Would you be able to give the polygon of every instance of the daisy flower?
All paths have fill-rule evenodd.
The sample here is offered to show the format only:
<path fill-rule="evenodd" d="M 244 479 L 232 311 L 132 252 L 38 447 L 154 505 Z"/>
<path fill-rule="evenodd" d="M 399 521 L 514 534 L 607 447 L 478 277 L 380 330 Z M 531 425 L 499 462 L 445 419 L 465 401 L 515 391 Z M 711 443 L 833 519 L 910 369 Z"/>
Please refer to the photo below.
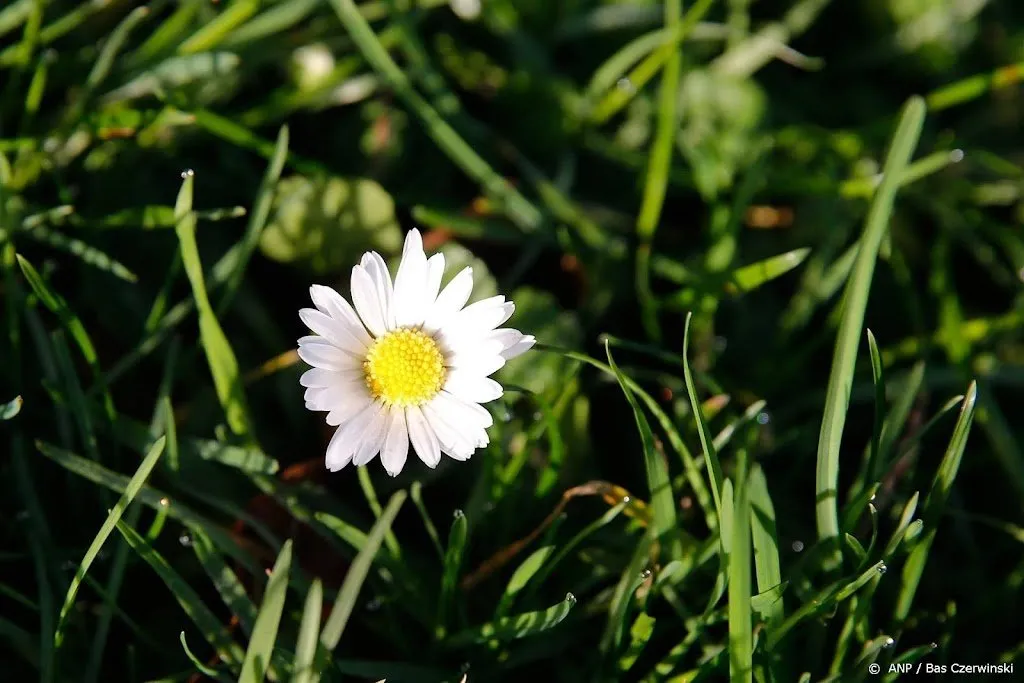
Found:
<path fill-rule="evenodd" d="M 407 236 L 397 274 L 393 281 L 381 255 L 367 251 L 351 272 L 352 305 L 332 288 L 314 284 L 309 291 L 315 308 L 301 309 L 300 318 L 313 333 L 298 340 L 298 356 L 312 367 L 301 376 L 307 410 L 326 412 L 326 423 L 337 428 L 326 450 L 326 467 L 334 472 L 351 463 L 361 467 L 380 454 L 384 469 L 392 476 L 398 475 L 406 464 L 410 443 L 421 460 L 431 469 L 437 466 L 443 453 L 460 462 L 469 459 L 476 449 L 488 445 L 487 429 L 494 423 L 489 412 L 480 405 L 503 396 L 502 386 L 489 377 L 509 360 L 533 347 L 535 338 L 510 328 L 498 328 L 511 317 L 515 305 L 500 295 L 466 305 L 473 289 L 472 268 L 464 268 L 441 290 L 445 256 L 436 254 L 427 259 L 418 230 L 413 229 Z"/>

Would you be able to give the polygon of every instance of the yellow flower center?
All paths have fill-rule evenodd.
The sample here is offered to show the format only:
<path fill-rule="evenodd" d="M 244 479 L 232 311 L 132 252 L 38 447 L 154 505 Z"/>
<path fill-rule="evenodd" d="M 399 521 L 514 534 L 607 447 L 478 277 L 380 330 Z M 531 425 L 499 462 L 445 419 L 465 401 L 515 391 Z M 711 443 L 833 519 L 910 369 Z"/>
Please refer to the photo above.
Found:
<path fill-rule="evenodd" d="M 372 344 L 363 363 L 366 384 L 373 397 L 382 400 L 387 404 L 402 407 L 420 405 L 429 401 L 441 390 L 445 377 L 444 357 L 436 341 L 430 336 L 419 330 L 410 328 L 400 328 L 383 335 Z"/>

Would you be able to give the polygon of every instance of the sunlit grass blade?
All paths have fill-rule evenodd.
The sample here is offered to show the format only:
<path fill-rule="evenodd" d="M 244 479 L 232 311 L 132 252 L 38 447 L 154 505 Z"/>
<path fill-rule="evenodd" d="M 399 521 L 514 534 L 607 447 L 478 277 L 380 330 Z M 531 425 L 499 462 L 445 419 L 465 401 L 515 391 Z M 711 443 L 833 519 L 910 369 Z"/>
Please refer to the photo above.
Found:
<path fill-rule="evenodd" d="M 634 419 L 641 437 L 642 451 L 648 483 L 651 493 L 651 506 L 653 514 L 653 529 L 657 542 L 667 550 L 669 559 L 676 559 L 682 553 L 678 534 L 674 500 L 664 455 L 656 450 L 653 434 L 645 416 L 612 356 L 609 345 L 606 339 L 605 348 L 610 366 L 618 381 L 634 414 Z"/>
<path fill-rule="evenodd" d="M 194 590 L 149 543 L 130 527 L 118 519 L 117 528 L 131 547 L 161 578 L 185 613 L 194 623 L 207 641 L 217 652 L 220 659 L 234 668 L 240 666 L 244 655 L 240 647 L 232 639 L 230 634 L 217 617 L 203 602 L 199 595 Z"/>
<path fill-rule="evenodd" d="M 234 30 L 256 13 L 260 5 L 260 0 L 235 0 L 226 7 L 222 12 L 183 42 L 178 49 L 178 54 L 194 54 L 203 52 L 216 48 Z"/>
<path fill-rule="evenodd" d="M 16 256 L 18 264 L 33 291 L 46 308 L 55 314 L 74 339 L 82 354 L 92 370 L 97 380 L 102 386 L 101 373 L 95 348 L 84 326 L 76 315 L 72 311 L 63 298 L 49 289 L 38 272 L 28 261 L 19 254 Z M 104 388 L 104 405 L 108 416 L 112 417 L 115 413 L 113 403 L 108 393 Z"/>
<path fill-rule="evenodd" d="M 403 489 L 393 494 L 382 514 L 366 537 L 366 541 L 350 566 L 332 609 L 331 613 L 323 627 L 320 638 L 325 655 L 330 655 L 340 640 L 349 618 L 353 610 L 361 588 L 369 572 L 371 566 L 386 533 L 391 527 L 407 496 Z M 323 671 L 327 663 L 325 660 L 319 667 L 319 671 Z"/>
<path fill-rule="evenodd" d="M 974 100 L 992 90 L 1017 85 L 1020 81 L 1020 74 L 1024 67 L 1024 61 L 1000 67 L 988 73 L 978 74 L 946 85 L 928 94 L 926 100 L 930 110 L 939 111 Z"/>
<path fill-rule="evenodd" d="M 200 564 L 213 583 L 222 600 L 238 620 L 244 634 L 252 634 L 258 611 L 256 606 L 252 601 L 240 579 L 224 559 L 205 531 L 197 525 L 193 525 L 188 528 L 192 539 L 192 547 Z"/>
<path fill-rule="evenodd" d="M 543 566 L 545 562 L 555 549 L 555 545 L 546 545 L 539 548 L 529 555 L 517 568 L 510 579 L 499 603 L 496 613 L 499 617 L 506 614 L 514 599 L 536 576 Z"/>
<path fill-rule="evenodd" d="M 323 591 L 322 582 L 318 578 L 313 580 L 307 594 L 300 624 L 293 665 L 293 674 L 292 683 L 304 683 L 315 679 L 314 666 L 319 639 L 323 601 Z"/>
<path fill-rule="evenodd" d="M 566 618 L 576 603 L 576 598 L 570 593 L 559 603 L 546 609 L 503 618 L 491 623 L 454 634 L 444 641 L 445 647 L 454 648 L 493 640 L 502 641 L 509 641 L 537 634 L 552 629 Z"/>
<path fill-rule="evenodd" d="M 723 513 L 722 508 L 721 492 L 724 486 L 724 478 L 713 439 L 703 417 L 689 361 L 689 333 L 692 314 L 688 312 L 684 329 L 683 350 L 684 376 L 691 407 L 704 454 L 706 466 L 711 478 L 711 487 L 716 509 L 720 520 Z"/>
<path fill-rule="evenodd" d="M 651 560 L 652 536 L 649 532 L 643 534 L 638 540 L 631 559 L 620 577 L 608 608 L 608 615 L 599 648 L 606 659 L 617 653 L 623 636 L 623 631 L 629 609 L 632 603 L 636 590 L 645 579 L 644 572 Z"/>
<path fill-rule="evenodd" d="M 467 541 L 468 529 L 468 521 L 462 510 L 456 510 L 448 538 L 448 543 L 444 558 L 441 588 L 435 632 L 438 638 L 443 638 L 447 630 L 452 608 L 456 595 L 459 574 Z"/>
<path fill-rule="evenodd" d="M 961 461 L 974 418 L 978 391 L 977 382 L 972 382 L 961 405 L 961 409 L 946 451 L 940 463 L 930 490 L 923 503 L 922 516 L 925 527 L 923 534 L 915 543 L 904 565 L 901 585 L 894 611 L 894 620 L 897 628 L 901 628 L 909 614 L 937 529 L 939 521 L 944 511 L 960 466 Z"/>
<path fill-rule="evenodd" d="M 231 273 L 224 284 L 216 310 L 221 313 L 229 304 L 241 283 L 248 262 L 260 239 L 261 234 L 269 216 L 274 196 L 274 191 L 283 169 L 288 154 L 289 130 L 287 126 L 281 126 L 272 157 L 259 187 L 247 227 L 245 233 L 232 252 L 235 256 L 231 266 Z"/>
<path fill-rule="evenodd" d="M 253 558 L 239 547 L 234 538 L 224 529 L 178 500 L 159 490 L 148 486 L 142 486 L 136 494 L 134 498 L 158 512 L 166 511 L 168 515 L 187 525 L 198 525 L 209 535 L 218 548 L 240 562 L 251 571 L 261 571 Z M 36 446 L 43 455 L 72 472 L 92 482 L 118 493 L 122 493 L 127 489 L 129 478 L 113 472 L 90 460 L 43 442 L 36 442 Z"/>
<path fill-rule="evenodd" d="M 732 272 L 725 288 L 726 292 L 735 295 L 748 293 L 789 272 L 799 266 L 812 251 L 808 248 L 796 249 L 738 268 Z"/>
<path fill-rule="evenodd" d="M 768 490 L 767 481 L 760 465 L 754 464 L 750 472 L 749 487 L 752 539 L 757 586 L 760 595 L 782 583 L 775 510 Z M 765 616 L 770 626 L 783 618 L 783 602 L 779 600 L 772 603 Z"/>
<path fill-rule="evenodd" d="M 154 444 L 128 483 L 123 493 L 112 509 L 87 550 L 71 582 L 61 609 L 54 635 L 54 647 L 59 648 L 63 641 L 63 628 L 68 615 L 74 604 L 82 580 L 124 512 L 139 492 L 163 453 L 166 439 L 160 438 Z"/>
<path fill-rule="evenodd" d="M 751 683 L 753 679 L 753 643 L 751 601 L 751 504 L 748 457 L 747 448 L 740 448 L 738 452 L 734 491 L 732 526 L 732 545 L 729 555 L 729 584 L 728 593 L 730 682 L 735 683 Z"/>
<path fill-rule="evenodd" d="M 329 0 L 332 6 L 354 42 L 369 63 L 421 121 L 437 145 L 465 172 L 476 181 L 507 211 L 510 218 L 524 231 L 537 231 L 542 227 L 543 217 L 537 208 L 494 170 L 439 114 L 412 86 L 406 73 L 395 63 L 358 9 L 353 0 Z"/>
<path fill-rule="evenodd" d="M 255 622 L 238 680 L 242 683 L 261 683 L 271 667 L 271 659 L 277 636 L 286 597 L 292 558 L 292 542 L 289 540 L 284 543 L 271 572 L 264 594 L 263 601 Z"/>
<path fill-rule="evenodd" d="M 199 317 L 199 324 L 203 350 L 206 356 L 218 395 L 229 425 L 236 434 L 244 436 L 249 434 L 250 428 L 247 409 L 237 361 L 228 341 L 218 321 L 208 298 L 195 236 L 196 218 L 192 210 L 194 177 L 191 171 L 183 173 L 183 181 L 175 207 L 176 229 L 179 239 L 182 259 L 194 296 Z"/>
<path fill-rule="evenodd" d="M 79 239 L 67 236 L 43 224 L 27 232 L 28 236 L 42 243 L 73 255 L 84 263 L 114 276 L 127 282 L 134 283 L 138 280 L 137 276 L 124 265 L 99 249 L 90 245 Z"/>
<path fill-rule="evenodd" d="M 837 540 L 840 532 L 837 489 L 841 441 L 846 420 L 857 352 L 877 254 L 887 230 L 895 199 L 897 183 L 915 148 L 924 122 L 925 106 L 921 97 L 913 97 L 905 105 L 885 162 L 882 181 L 875 195 L 867 217 L 856 260 L 844 294 L 842 318 L 835 347 L 818 444 L 816 476 L 816 519 L 819 538 L 824 542 L 834 544 L 827 564 L 834 567 L 841 558 Z"/>
<path fill-rule="evenodd" d="M 3 404 L 0 404 L 0 420 L 10 420 L 17 416 L 21 409 L 23 404 L 23 400 L 21 396 L 16 396 L 15 398 Z"/>

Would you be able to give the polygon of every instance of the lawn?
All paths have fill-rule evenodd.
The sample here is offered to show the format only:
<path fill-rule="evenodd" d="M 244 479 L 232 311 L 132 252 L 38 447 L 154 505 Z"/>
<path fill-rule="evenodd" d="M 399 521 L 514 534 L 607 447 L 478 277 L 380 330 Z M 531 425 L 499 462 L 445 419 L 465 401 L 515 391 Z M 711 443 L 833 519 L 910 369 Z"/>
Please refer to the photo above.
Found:
<path fill-rule="evenodd" d="M 798 683 L 958 679 L 1011 681 L 1024 649 L 1018 628 L 1024 570 L 1024 86 L 1024 4 L 1010 0 L 156 0 L 0 0 L 0 677 L 12 683 L 262 681 L 673 683 L 704 681 Z"/>

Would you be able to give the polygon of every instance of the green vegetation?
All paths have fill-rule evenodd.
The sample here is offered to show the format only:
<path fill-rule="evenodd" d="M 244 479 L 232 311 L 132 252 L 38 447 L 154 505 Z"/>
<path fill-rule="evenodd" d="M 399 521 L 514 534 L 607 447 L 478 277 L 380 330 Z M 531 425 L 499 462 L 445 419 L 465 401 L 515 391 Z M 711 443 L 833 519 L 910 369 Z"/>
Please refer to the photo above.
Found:
<path fill-rule="evenodd" d="M 1016 421 L 1024 390 L 1024 87 L 1024 6 L 1015 2 L 764 0 L 191 0 L 9 0 L 0 4 L 0 431 L 0 669 L 6 682 L 275 681 L 503 682 L 898 681 L 891 664 L 1012 663 L 1024 652 L 1016 624 L 1024 575 L 1024 425 Z M 414 457 L 394 479 L 378 463 L 327 473 L 323 455 L 332 430 L 304 407 L 295 344 L 314 282 L 348 293 L 349 269 L 371 248 L 395 266 L 410 227 L 456 271 L 472 264 L 475 300 L 501 293 L 517 303 L 511 324 L 540 342 L 497 373 L 507 392 L 491 405 L 490 444 L 465 463 L 446 458 L 432 471 Z"/>

